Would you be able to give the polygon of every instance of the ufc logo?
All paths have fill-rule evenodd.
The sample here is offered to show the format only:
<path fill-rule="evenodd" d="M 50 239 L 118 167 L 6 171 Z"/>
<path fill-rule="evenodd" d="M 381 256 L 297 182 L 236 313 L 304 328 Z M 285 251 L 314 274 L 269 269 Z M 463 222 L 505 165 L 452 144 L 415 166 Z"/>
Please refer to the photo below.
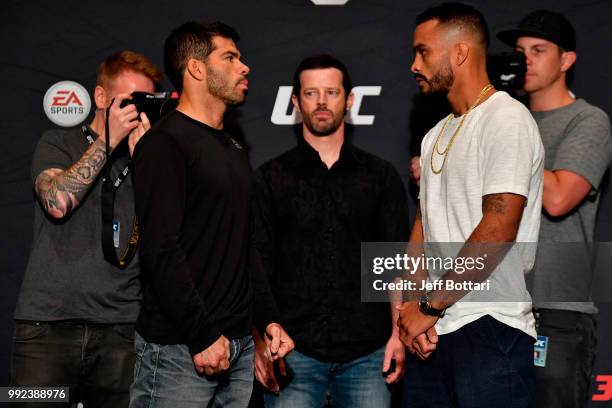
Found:
<path fill-rule="evenodd" d="M 294 125 L 302 122 L 301 114 L 291 105 L 291 111 L 288 115 L 287 111 L 291 103 L 291 99 L 293 86 L 280 86 L 276 98 L 271 117 L 271 122 L 276 125 Z M 346 116 L 346 122 L 355 125 L 371 125 L 374 123 L 375 115 L 366 115 L 360 114 L 361 105 L 365 96 L 376 96 L 380 95 L 382 86 L 357 86 L 352 88 L 352 92 L 354 96 L 353 106 Z"/>
<path fill-rule="evenodd" d="M 594 401 L 608 401 L 612 400 L 612 375 L 597 375 L 595 380 L 597 384 L 597 390 L 595 390 L 600 392 L 598 393 L 594 393 L 592 399 Z"/>
<path fill-rule="evenodd" d="M 72 103 L 76 104 L 79 106 L 84 106 L 74 91 L 58 90 L 55 95 L 52 99 L 53 101 L 51 106 L 66 106 Z"/>

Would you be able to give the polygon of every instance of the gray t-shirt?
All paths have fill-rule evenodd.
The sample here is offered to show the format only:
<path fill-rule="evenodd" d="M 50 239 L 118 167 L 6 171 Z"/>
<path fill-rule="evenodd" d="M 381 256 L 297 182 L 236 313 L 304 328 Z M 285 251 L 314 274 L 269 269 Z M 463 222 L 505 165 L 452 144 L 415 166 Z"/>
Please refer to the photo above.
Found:
<path fill-rule="evenodd" d="M 549 111 L 532 113 L 538 125 L 545 149 L 545 168 L 549 170 L 567 170 L 577 174 L 589 181 L 593 188 L 583 202 L 573 211 L 563 217 L 551 217 L 544 210 L 542 214 L 539 246 L 534 271 L 528 279 L 534 302 L 534 306 L 555 309 L 580 311 L 586 313 L 598 312 L 592 301 L 591 293 L 593 277 L 593 241 L 596 215 L 600 196 L 600 185 L 602 178 L 612 159 L 612 139 L 610 133 L 610 120 L 605 112 L 580 98 L 569 105 Z"/>
<path fill-rule="evenodd" d="M 35 203 L 33 239 L 30 255 L 14 318 L 21 320 L 52 321 L 74 319 L 95 323 L 131 323 L 136 321 L 141 293 L 137 255 L 127 268 L 122 270 L 111 265 L 104 259 L 101 244 L 101 176 L 92 188 L 74 211 L 63 220 L 55 220 L 47 216 L 39 202 Z M 65 169 L 77 162 L 89 147 L 89 143 L 79 127 L 66 130 L 52 130 L 45 132 L 39 141 L 34 154 L 32 166 L 32 181 L 44 170 L 51 168 Z M 132 181 L 129 175 L 117 190 L 114 215 L 120 224 L 120 239 L 118 253 L 124 250 L 131 230 L 134 210 Z M 127 162 L 127 154 L 114 161 L 111 176 L 114 181 Z"/>

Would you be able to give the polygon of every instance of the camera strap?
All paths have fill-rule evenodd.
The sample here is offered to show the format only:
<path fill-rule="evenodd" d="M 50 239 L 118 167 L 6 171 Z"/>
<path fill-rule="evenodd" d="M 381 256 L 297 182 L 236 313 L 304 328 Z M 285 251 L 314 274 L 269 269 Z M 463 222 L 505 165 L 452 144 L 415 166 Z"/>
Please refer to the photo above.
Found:
<path fill-rule="evenodd" d="M 112 167 L 109 132 L 109 108 L 106 112 L 105 129 L 106 138 L 105 143 L 106 162 L 102 182 L 101 206 L 102 214 L 102 247 L 104 258 L 113 265 L 121 269 L 125 269 L 136 254 L 139 241 L 139 227 L 137 217 L 134 216 L 129 240 L 126 249 L 120 257 L 117 257 L 115 246 L 115 235 L 118 242 L 119 230 L 119 226 L 114 217 L 114 208 L 116 192 L 122 183 L 127 179 L 130 168 L 130 160 L 114 182 L 111 180 L 111 171 Z M 87 126 L 83 125 L 82 130 L 83 134 L 91 145 L 94 140 Z"/>

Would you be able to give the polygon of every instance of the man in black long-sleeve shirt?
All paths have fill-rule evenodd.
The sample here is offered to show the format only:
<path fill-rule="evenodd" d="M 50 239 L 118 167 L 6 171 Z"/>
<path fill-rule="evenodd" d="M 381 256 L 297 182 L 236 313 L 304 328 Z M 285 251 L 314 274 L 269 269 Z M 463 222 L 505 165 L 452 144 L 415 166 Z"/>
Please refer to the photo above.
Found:
<path fill-rule="evenodd" d="M 251 326 L 264 327 L 270 353 L 279 358 L 292 349 L 293 343 L 279 325 L 271 322 L 274 316 L 262 316 L 254 323 L 252 317 L 253 281 L 249 269 L 249 217 L 251 176 L 246 153 L 240 144 L 223 131 L 223 117 L 227 106 L 240 104 L 245 100 L 248 83 L 246 79 L 249 69 L 241 60 L 235 42 L 239 38 L 233 29 L 221 23 L 204 24 L 186 23 L 172 32 L 165 45 L 165 65 L 168 76 L 181 94 L 177 110 L 164 117 L 137 146 L 134 158 L 134 179 L 137 214 L 141 223 L 142 240 L 140 253 L 142 262 L 143 304 L 137 323 L 136 349 L 137 361 L 130 407 L 198 407 L 205 406 L 246 407 L 250 398 L 253 374 L 253 343 L 250 333 Z"/>
<path fill-rule="evenodd" d="M 256 378 L 276 395 L 266 394 L 266 407 L 300 407 L 323 406 L 327 389 L 337 406 L 358 407 L 382 407 L 390 405 L 390 393 L 387 385 L 400 379 L 403 372 L 404 350 L 388 303 L 361 303 L 361 241 L 406 241 L 408 236 L 408 214 L 405 191 L 399 176 L 391 164 L 353 146 L 345 138 L 344 117 L 353 100 L 349 75 L 344 65 L 334 57 L 322 55 L 306 59 L 299 66 L 294 76 L 293 103 L 303 116 L 302 136 L 295 148 L 261 166 L 256 174 L 256 241 L 270 282 L 282 323 L 296 343 L 296 350 L 284 360 L 291 380 L 285 389 L 280 390 L 283 378 L 275 378 L 266 355 L 256 348 Z M 389 370 L 393 359 L 396 363 L 395 371 Z M 383 371 L 393 371 L 385 379 L 382 375 Z"/>

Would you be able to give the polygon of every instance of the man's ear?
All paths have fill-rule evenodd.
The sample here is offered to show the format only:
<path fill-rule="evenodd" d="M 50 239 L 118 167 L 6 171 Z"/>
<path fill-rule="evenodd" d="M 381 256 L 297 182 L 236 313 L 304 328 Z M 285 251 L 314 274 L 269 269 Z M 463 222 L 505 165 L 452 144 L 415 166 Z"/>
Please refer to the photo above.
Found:
<path fill-rule="evenodd" d="M 464 42 L 460 42 L 456 44 L 455 44 L 454 48 L 455 56 L 454 54 L 455 63 L 457 66 L 461 66 L 467 59 L 470 51 L 470 48 L 468 44 Z"/>
<path fill-rule="evenodd" d="M 296 111 L 301 113 L 301 111 L 298 97 L 296 95 L 292 95 L 291 100 Z"/>
<path fill-rule="evenodd" d="M 346 113 L 351 110 L 352 107 L 354 102 L 354 94 L 352 91 L 348 96 L 346 102 Z"/>
<path fill-rule="evenodd" d="M 199 81 L 205 80 L 206 73 L 204 65 L 202 61 L 192 58 L 190 58 L 187 63 L 185 74 Z"/>
<path fill-rule="evenodd" d="M 577 56 L 577 54 L 573 51 L 564 51 L 561 56 L 561 72 L 566 72 L 572 67 L 576 60 Z"/>
<path fill-rule="evenodd" d="M 111 102 L 106 100 L 108 96 L 106 90 L 101 86 L 97 84 L 94 90 L 94 99 L 96 106 L 97 109 L 107 109 L 107 104 Z"/>

